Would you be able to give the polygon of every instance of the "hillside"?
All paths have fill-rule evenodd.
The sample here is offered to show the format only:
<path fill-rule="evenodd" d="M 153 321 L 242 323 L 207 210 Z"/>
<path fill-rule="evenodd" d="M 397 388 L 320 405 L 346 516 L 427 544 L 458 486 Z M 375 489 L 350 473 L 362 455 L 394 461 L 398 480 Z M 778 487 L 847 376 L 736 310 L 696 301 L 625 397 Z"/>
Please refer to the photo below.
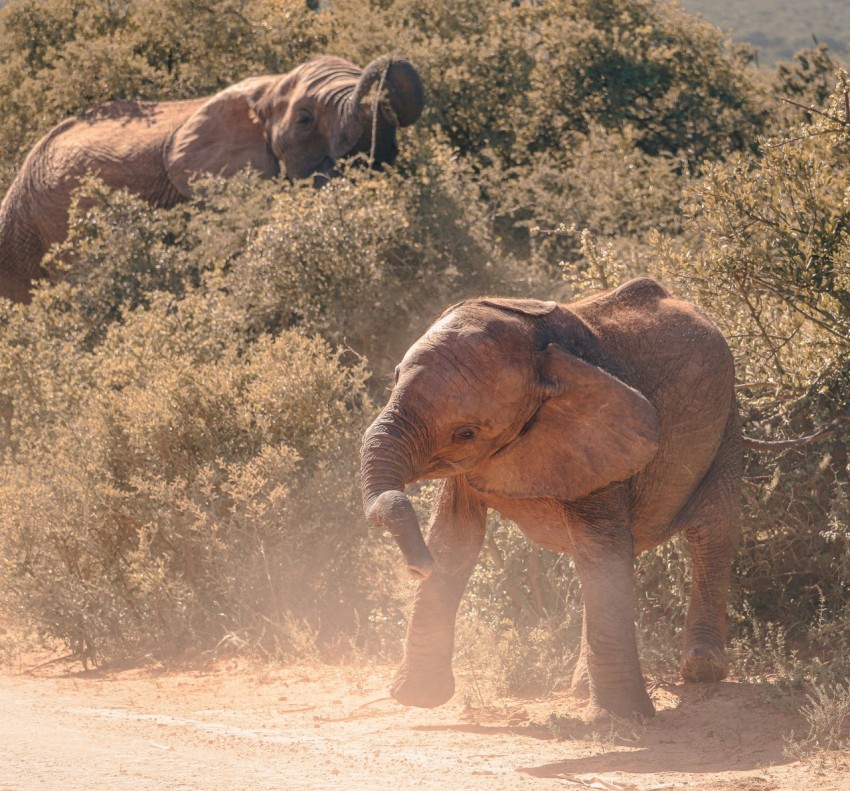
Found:
<path fill-rule="evenodd" d="M 731 33 L 736 40 L 750 42 L 760 49 L 759 61 L 764 66 L 770 66 L 779 61 L 788 60 L 799 50 L 812 45 L 813 37 L 837 53 L 845 54 L 850 43 L 850 18 L 846 0 L 809 0 L 805 3 L 794 0 L 753 0 L 743 3 L 738 0 L 682 0 L 681 6 L 691 13 L 701 13 L 707 21 Z"/>

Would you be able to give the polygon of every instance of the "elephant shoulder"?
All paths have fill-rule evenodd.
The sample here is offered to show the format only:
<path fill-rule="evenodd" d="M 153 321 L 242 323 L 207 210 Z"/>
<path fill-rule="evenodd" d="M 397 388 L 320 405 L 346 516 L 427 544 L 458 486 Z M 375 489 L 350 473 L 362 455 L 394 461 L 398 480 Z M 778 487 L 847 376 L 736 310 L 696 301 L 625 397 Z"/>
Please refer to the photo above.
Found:
<path fill-rule="evenodd" d="M 656 281 L 648 277 L 641 277 L 629 281 L 606 294 L 603 298 L 612 302 L 635 307 L 648 306 L 671 297 L 670 292 Z"/>
<path fill-rule="evenodd" d="M 652 317 L 659 318 L 659 314 L 667 311 L 680 303 L 668 290 L 651 278 L 644 277 L 634 279 L 614 289 L 590 296 L 570 304 L 569 308 L 590 324 L 604 326 L 617 325 L 625 321 L 633 324 L 641 322 L 642 318 L 648 320 Z"/>
<path fill-rule="evenodd" d="M 95 107 L 83 114 L 65 119 L 41 138 L 31 152 L 31 156 L 40 158 L 41 164 L 47 164 L 43 157 L 76 160 L 75 152 L 84 158 L 97 158 L 97 152 L 116 151 L 126 156 L 126 152 L 119 150 L 123 147 L 132 149 L 149 141 L 162 139 L 170 127 L 177 125 L 199 105 L 198 101 L 170 102 L 163 103 L 135 100 L 115 100 Z"/>
<path fill-rule="evenodd" d="M 651 278 L 647 277 L 640 277 L 629 281 L 616 289 L 614 293 L 619 293 L 625 298 L 642 299 L 663 299 L 671 296 L 670 292 L 658 282 Z"/>

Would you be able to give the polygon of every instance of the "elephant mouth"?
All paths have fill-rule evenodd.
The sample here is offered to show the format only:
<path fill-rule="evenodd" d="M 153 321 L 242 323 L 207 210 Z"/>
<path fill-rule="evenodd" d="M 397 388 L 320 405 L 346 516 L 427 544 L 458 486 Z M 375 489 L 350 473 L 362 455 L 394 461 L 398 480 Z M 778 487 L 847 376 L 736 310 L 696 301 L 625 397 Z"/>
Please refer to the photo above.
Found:
<path fill-rule="evenodd" d="M 449 477 L 461 474 L 465 471 L 459 465 L 443 458 L 435 458 L 420 472 L 409 482 L 415 482 L 428 479 Z"/>
<path fill-rule="evenodd" d="M 335 167 L 334 161 L 329 157 L 324 157 L 312 171 L 312 182 L 314 188 L 320 188 L 326 186 L 338 173 Z"/>

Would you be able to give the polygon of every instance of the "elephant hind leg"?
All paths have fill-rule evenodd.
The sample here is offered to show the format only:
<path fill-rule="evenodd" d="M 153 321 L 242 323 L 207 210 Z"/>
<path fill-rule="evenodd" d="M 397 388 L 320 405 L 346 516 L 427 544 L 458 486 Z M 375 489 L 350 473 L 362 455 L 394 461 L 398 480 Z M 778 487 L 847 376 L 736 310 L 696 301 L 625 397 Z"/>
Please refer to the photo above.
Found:
<path fill-rule="evenodd" d="M 585 700 L 589 700 L 591 695 L 590 680 L 590 675 L 587 660 L 587 649 L 585 629 L 583 627 L 583 633 L 579 652 L 579 656 L 573 671 L 571 682 L 571 694 L 578 699 Z"/>
<path fill-rule="evenodd" d="M 723 444 L 712 466 L 677 521 L 677 527 L 683 530 L 691 554 L 693 567 L 691 594 L 685 626 L 684 644 L 680 670 L 684 679 L 690 681 L 719 681 L 728 675 L 728 662 L 725 652 L 726 611 L 733 558 L 737 549 L 740 533 L 741 444 L 738 417 L 736 412 L 730 418 Z"/>
<path fill-rule="evenodd" d="M 40 261 L 49 248 L 34 231 L 15 225 L 10 211 L 5 204 L 0 209 L 0 296 L 17 303 L 29 303 L 31 299 L 30 289 L 34 280 L 48 277 L 47 272 L 41 267 Z"/>

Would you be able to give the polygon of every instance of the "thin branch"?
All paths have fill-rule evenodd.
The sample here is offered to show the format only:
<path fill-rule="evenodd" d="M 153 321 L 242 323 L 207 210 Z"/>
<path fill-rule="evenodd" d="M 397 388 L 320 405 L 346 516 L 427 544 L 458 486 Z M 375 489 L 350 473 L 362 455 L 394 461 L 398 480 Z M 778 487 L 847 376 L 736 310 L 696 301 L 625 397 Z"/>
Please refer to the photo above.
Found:
<path fill-rule="evenodd" d="M 825 118 L 830 121 L 837 124 L 841 127 L 850 127 L 850 105 L 848 105 L 847 117 L 843 120 L 835 115 L 819 109 L 811 105 L 808 106 L 787 97 L 779 97 L 780 100 Z M 844 98 L 846 103 L 850 101 L 848 97 L 848 92 L 845 90 Z"/>

